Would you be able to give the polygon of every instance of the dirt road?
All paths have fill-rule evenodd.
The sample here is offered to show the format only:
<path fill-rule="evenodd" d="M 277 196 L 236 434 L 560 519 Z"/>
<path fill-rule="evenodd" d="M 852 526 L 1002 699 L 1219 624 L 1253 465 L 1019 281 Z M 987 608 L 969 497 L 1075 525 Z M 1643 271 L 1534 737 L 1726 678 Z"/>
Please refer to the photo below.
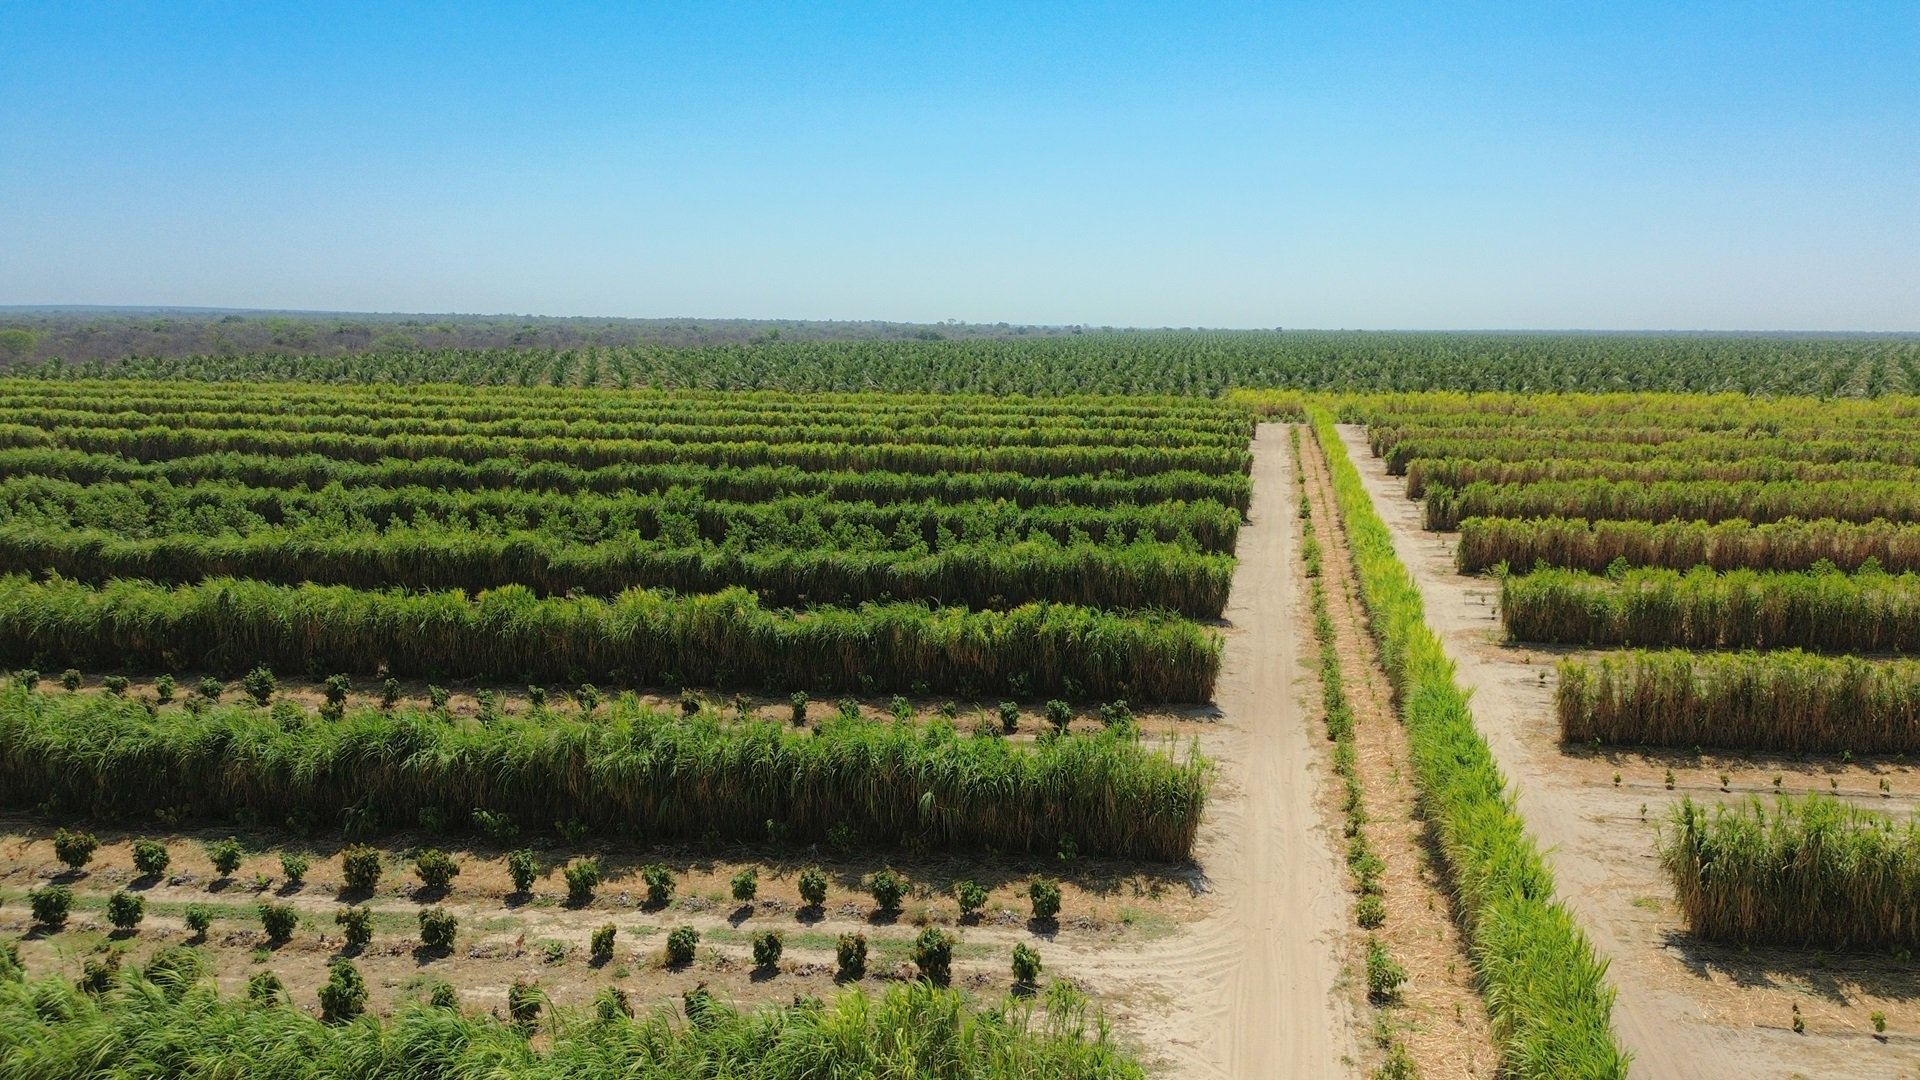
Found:
<path fill-rule="evenodd" d="M 1672 938 L 1673 922 L 1656 914 L 1670 892 L 1654 860 L 1655 824 L 1674 792 L 1607 784 L 1573 774 L 1561 749 L 1551 704 L 1554 684 L 1552 658 L 1539 651 L 1505 645 L 1497 618 L 1497 591 L 1491 582 L 1453 572 L 1454 536 L 1423 531 L 1420 504 L 1404 498 L 1404 484 L 1371 455 L 1362 427 L 1343 424 L 1340 434 L 1380 514 L 1392 531 L 1397 553 L 1422 590 L 1429 624 L 1442 638 L 1463 685 L 1471 691 L 1475 721 L 1518 793 L 1518 808 L 1555 873 L 1558 891 L 1606 959 L 1619 994 L 1613 1019 L 1622 1041 L 1635 1056 L 1631 1075 L 1638 1080 L 1711 1080 L 1724 1077 L 1874 1077 L 1911 1075 L 1913 1048 L 1863 1037 L 1815 1038 L 1792 1033 L 1785 1016 L 1737 1018 L 1717 1015 L 1702 1001 L 1707 967 Z"/>
<path fill-rule="evenodd" d="M 1217 690 L 1221 736 L 1210 749 L 1222 769 L 1202 836 L 1201 863 L 1217 896 L 1218 911 L 1190 937 L 1195 970 L 1210 986 L 1194 1064 L 1208 1074 L 1242 1080 L 1346 1075 L 1354 1042 L 1354 1023 L 1334 989 L 1339 973 L 1335 952 L 1347 905 L 1338 860 L 1317 810 L 1316 789 L 1324 781 L 1300 704 L 1302 603 L 1292 570 L 1299 537 L 1284 425 L 1263 424 L 1253 445 L 1253 496 L 1249 525 L 1240 532 L 1223 667 Z"/>

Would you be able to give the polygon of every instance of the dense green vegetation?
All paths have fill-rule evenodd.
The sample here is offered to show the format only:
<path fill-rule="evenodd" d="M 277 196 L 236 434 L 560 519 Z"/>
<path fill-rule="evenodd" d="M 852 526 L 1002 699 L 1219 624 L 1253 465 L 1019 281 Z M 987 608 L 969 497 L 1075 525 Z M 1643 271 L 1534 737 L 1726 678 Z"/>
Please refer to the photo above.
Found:
<path fill-rule="evenodd" d="M 1675 809 L 1662 834 L 1661 857 L 1691 932 L 1709 939 L 1740 944 L 1768 944 L 1910 951 L 1920 946 L 1920 920 L 1914 919 L 1913 898 L 1920 893 L 1920 825 L 1848 806 L 1837 799 L 1817 795 L 1808 798 L 1778 797 L 1771 809 L 1756 798 L 1743 805 L 1706 807 L 1685 798 Z"/>
<path fill-rule="evenodd" d="M 663 1010 L 629 1020 L 616 1005 L 592 1015 L 563 1014 L 533 1021 L 505 1021 L 422 1004 L 410 1005 L 388 1022 L 368 1017 L 326 1023 L 280 1001 L 269 983 L 261 1001 L 221 997 L 208 985 L 191 983 L 196 964 L 178 958 L 145 976 L 129 973 L 103 995 L 86 994 L 62 981 L 0 980 L 0 1073 L 13 1077 L 81 1079 L 138 1076 L 212 1080 L 243 1076 L 256 1080 L 398 1080 L 431 1076 L 509 1076 L 531 1080 L 619 1077 L 625 1080 L 678 1080 L 699 1075 L 764 1080 L 823 1076 L 900 1080 L 960 1077 L 994 1080 L 1042 1076 L 1064 1080 L 1134 1080 L 1145 1073 L 1108 1038 L 1104 1025 L 1077 993 L 1062 985 L 1048 990 L 1041 1002 L 1011 1000 L 991 1010 L 975 1010 L 957 993 L 917 983 L 874 997 L 850 990 L 825 1003 L 807 1001 L 753 1012 L 736 1011 L 701 990 L 686 996 L 684 1021 Z M 529 1038 L 539 1023 L 554 1032 L 537 1050 Z"/>
<path fill-rule="evenodd" d="M 56 376 L 358 383 L 676 387 L 1014 394 L 1153 393 L 1212 396 L 1237 387 L 1285 387 L 1314 390 L 1727 391 L 1756 394 L 1865 395 L 1920 391 L 1920 342 L 1905 336 L 1373 333 L 1305 332 L 1121 332 L 938 341 L 906 340 L 835 342 L 774 340 L 684 348 L 650 345 L 539 347 L 467 349 L 422 346 L 340 354 L 330 340 L 231 355 L 165 356 L 142 353 L 129 358 L 33 367 L 34 374 Z"/>
<path fill-rule="evenodd" d="M 1499 607 L 1506 627 L 1515 639 L 1568 644 L 1619 645 L 1669 645 L 1693 648 L 1798 648 L 1816 651 L 1881 652 L 1920 650 L 1920 575 L 1882 573 L 1715 571 L 1703 567 L 1683 572 L 1658 568 L 1638 568 L 1604 576 L 1550 569 L 1504 579 Z"/>
<path fill-rule="evenodd" d="M 1505 1074 L 1526 1078 L 1625 1077 L 1628 1060 L 1615 1041 L 1610 1022 L 1614 992 L 1605 979 L 1606 966 L 1567 911 L 1554 898 L 1553 879 L 1509 798 L 1506 781 L 1479 732 L 1438 637 L 1427 627 L 1420 590 L 1394 552 L 1390 531 L 1376 512 L 1327 412 L 1315 409 L 1312 425 L 1334 473 L 1335 492 L 1358 571 L 1361 593 L 1408 735 L 1422 812 L 1434 829 L 1486 1000 Z"/>
<path fill-rule="evenodd" d="M 1248 415 L 1232 406 L 1193 400 L 622 391 L 554 388 L 0 380 L 0 573 L 0 655 L 30 665 L 388 672 L 439 677 L 761 687 L 784 691 L 901 691 L 1205 701 L 1218 665 L 1218 637 L 1187 619 L 1218 617 L 1232 574 L 1231 552 L 1248 494 Z"/>
<path fill-rule="evenodd" d="M 1565 741 L 1681 747 L 1705 746 L 1791 752 L 1903 753 L 1920 745 L 1920 662 L 1817 656 L 1794 652 L 1698 654 L 1674 650 L 1654 652 L 1638 651 L 1560 663 L 1556 702 Z"/>
<path fill-rule="evenodd" d="M 1696 521 L 1587 520 L 1557 517 L 1539 518 L 1469 518 L 1461 522 L 1457 563 L 1464 573 L 1478 573 L 1504 565 L 1515 572 L 1555 567 L 1601 574 L 1620 560 L 1628 567 L 1649 566 L 1681 570 L 1702 566 L 1717 570 L 1809 570 L 1824 562 L 1850 572 L 1874 565 L 1896 573 L 1920 571 L 1920 525 L 1791 520 L 1757 525 L 1740 519 L 1711 523 Z"/>
<path fill-rule="evenodd" d="M 557 821 L 642 838 L 765 840 L 771 826 L 796 842 L 818 842 L 838 827 L 879 842 L 907 839 L 924 845 L 1052 852 L 1065 837 L 1086 852 L 1169 860 L 1188 857 L 1204 804 L 1212 768 L 1195 754 L 1160 752 L 1122 729 L 1019 743 L 992 733 L 964 737 L 943 721 L 915 725 L 835 715 L 811 731 L 766 721 L 724 720 L 710 710 L 688 715 L 654 712 L 626 698 L 593 711 L 540 708 L 527 715 L 459 722 L 440 711 L 349 709 L 333 721 L 243 704 L 166 708 L 116 695 L 37 693 L 16 685 L 0 691 L 0 802 L 118 818 L 149 819 L 158 812 L 318 827 L 410 827 L 426 819 L 461 824 L 479 811 L 538 828 Z"/>

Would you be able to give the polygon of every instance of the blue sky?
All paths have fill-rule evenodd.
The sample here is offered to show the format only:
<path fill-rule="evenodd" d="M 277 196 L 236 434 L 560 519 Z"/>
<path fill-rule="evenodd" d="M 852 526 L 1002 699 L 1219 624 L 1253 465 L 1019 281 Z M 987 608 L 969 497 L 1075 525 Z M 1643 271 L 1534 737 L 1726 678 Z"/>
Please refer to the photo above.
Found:
<path fill-rule="evenodd" d="M 352 310 L 996 321 L 1161 326 L 1920 329 L 1920 2 L 1897 3 L 1046 5 L 331 5 L 6 3 L 0 18 L 0 303 L 166 304 Z"/>

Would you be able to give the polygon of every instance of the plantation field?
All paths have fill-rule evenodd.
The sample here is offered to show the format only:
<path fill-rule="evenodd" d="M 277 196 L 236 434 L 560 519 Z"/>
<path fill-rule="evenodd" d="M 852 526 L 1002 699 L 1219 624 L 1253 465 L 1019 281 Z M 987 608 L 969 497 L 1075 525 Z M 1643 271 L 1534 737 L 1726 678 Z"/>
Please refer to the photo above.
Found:
<path fill-rule="evenodd" d="M 1909 1006 L 1919 988 L 1900 959 L 1911 923 L 1904 900 L 1919 777 L 1904 759 L 1920 748 L 1914 705 L 1920 670 L 1898 655 L 1914 648 L 1910 501 L 1920 482 L 1920 401 L 1896 397 L 1865 401 L 1640 395 L 1584 395 L 1385 396 L 1345 401 L 1346 443 L 1367 458 L 1368 485 L 1445 630 L 1451 655 L 1475 692 L 1475 715 L 1520 791 L 1520 808 L 1547 844 L 1570 904 L 1607 957 L 1620 992 L 1618 1021 L 1639 1075 L 1894 1075 L 1902 1056 L 1868 1036 L 1920 1027 Z"/>

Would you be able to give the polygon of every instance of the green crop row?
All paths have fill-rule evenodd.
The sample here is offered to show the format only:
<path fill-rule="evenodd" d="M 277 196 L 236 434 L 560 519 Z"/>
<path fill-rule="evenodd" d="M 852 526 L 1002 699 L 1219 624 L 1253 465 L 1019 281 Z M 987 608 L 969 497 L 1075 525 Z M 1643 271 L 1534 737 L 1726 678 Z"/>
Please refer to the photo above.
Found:
<path fill-rule="evenodd" d="M 1079 504 L 1099 506 L 1178 500 L 1213 500 L 1242 511 L 1248 507 L 1251 486 L 1247 476 L 1178 470 L 1133 476 L 1085 475 L 1040 478 L 1015 472 L 907 473 L 884 470 L 811 471 L 794 466 L 714 466 L 674 463 L 628 464 L 588 468 L 499 457 L 463 463 L 449 458 L 387 459 L 372 462 L 342 461 L 315 454 L 291 455 L 224 453 L 141 461 L 113 455 L 44 447 L 0 448 L 0 476 L 43 476 L 87 484 L 160 479 L 178 486 L 215 480 L 260 487 L 425 487 L 464 491 L 496 489 L 602 494 L 660 494 L 681 487 L 715 500 L 762 501 L 790 495 L 817 495 L 837 501 L 879 502 L 1005 500 L 1023 506 Z"/>
<path fill-rule="evenodd" d="M 1713 571 L 1703 567 L 1684 572 L 1642 567 L 1606 577 L 1561 570 L 1543 570 L 1503 581 L 1500 608 L 1507 631 L 1516 640 L 1579 645 L 1668 645 L 1689 648 L 1790 648 L 1843 652 L 1893 652 L 1920 649 L 1920 575 L 1880 573 Z"/>
<path fill-rule="evenodd" d="M 1553 878 L 1515 810 L 1503 775 L 1479 732 L 1438 637 L 1427 627 L 1420 590 L 1395 554 L 1390 533 L 1377 514 L 1327 411 L 1314 409 L 1313 426 L 1328 460 L 1369 617 L 1408 735 L 1422 811 L 1435 832 L 1492 1022 L 1504 1074 L 1524 1078 L 1624 1078 L 1628 1056 L 1618 1047 L 1610 1022 L 1615 991 L 1606 982 L 1606 966 L 1554 893 Z"/>
<path fill-rule="evenodd" d="M 1632 461 L 1558 456 L 1540 459 L 1510 460 L 1495 458 L 1418 458 L 1407 463 L 1407 496 L 1421 499 L 1430 488 L 1460 489 L 1479 482 L 1499 486 L 1598 479 L 1619 482 L 1654 483 L 1739 483 L 1793 481 L 1895 481 L 1920 482 L 1920 466 L 1877 461 L 1851 461 L 1829 462 L 1756 457 L 1726 461 L 1671 459 Z"/>
<path fill-rule="evenodd" d="M 417 1080 L 424 1077 L 511 1077 L 521 1080 L 666 1080 L 723 1076 L 733 1080 L 799 1080 L 820 1077 L 964 1077 L 970 1080 L 1142 1080 L 1145 1072 L 1119 1047 L 1079 994 L 1064 987 L 1047 992 L 1044 1011 L 1024 998 L 976 1010 L 961 992 L 915 982 L 872 997 L 857 989 L 842 991 L 828 1003 L 804 1002 L 741 1013 L 701 989 L 686 995 L 687 1023 L 660 1009 L 629 1020 L 624 997 L 605 992 L 598 1013 L 563 1011 L 548 1021 L 554 1035 L 535 1044 L 533 1024 L 413 1002 L 390 1018 L 329 1024 L 284 1001 L 222 998 L 210 984 L 190 985 L 206 964 L 174 953 L 104 995 L 91 995 L 62 980 L 0 980 L 0 1070 L 10 1076 L 94 1080 L 136 1076 L 191 1080 L 343 1080 Z M 513 1011 L 539 1013 L 542 992 L 516 988 Z M 349 984 L 365 987 L 356 970 Z"/>
<path fill-rule="evenodd" d="M 1425 528 L 1449 532 L 1469 517 L 1543 518 L 1548 517 L 1656 521 L 1676 520 L 1713 522 L 1736 519 L 1762 523 L 1791 519 L 1827 519 L 1860 523 L 1885 520 L 1901 523 L 1920 522 L 1920 474 L 1906 480 L 1789 481 L 1687 481 L 1644 483 L 1628 480 L 1592 479 L 1497 485 L 1477 481 L 1458 491 L 1434 486 L 1425 491 Z"/>
<path fill-rule="evenodd" d="M 1854 657 L 1824 657 L 1795 652 L 1698 654 L 1675 650 L 1654 652 L 1637 651 L 1561 663 L 1556 701 L 1563 739 L 1577 744 L 1593 740 L 1616 744 L 1801 752 L 1911 753 L 1920 750 L 1920 661 L 1871 662 Z"/>
<path fill-rule="evenodd" d="M 1920 825 L 1852 807 L 1833 798 L 1817 795 L 1803 799 L 1780 795 L 1770 811 L 1757 797 L 1740 806 L 1704 807 L 1687 798 L 1677 805 L 1662 835 L 1660 856 L 1691 934 L 1707 939 L 1744 945 L 1762 944 L 1911 951 L 1920 947 L 1920 921 L 1914 917 L 1914 897 L 1920 894 Z"/>
<path fill-rule="evenodd" d="M 13 574 L 0 578 L 0 655 L 9 663 L 118 669 L 243 669 L 263 663 L 281 670 L 577 682 L 606 678 L 618 684 L 754 686 L 778 690 L 908 691 L 918 687 L 965 696 L 1010 694 L 1190 702 L 1208 701 L 1220 666 L 1218 634 L 1175 616 L 1118 616 L 1071 605 L 1029 604 L 1003 611 L 938 610 L 910 603 L 814 608 L 798 616 L 768 610 L 742 588 L 682 598 L 634 588 L 609 601 L 590 597 L 539 597 L 522 585 L 477 594 L 362 591 L 340 586 L 279 586 L 224 578 L 170 588 L 121 579 L 96 588 L 62 580 L 39 582 Z"/>
<path fill-rule="evenodd" d="M 544 709 L 533 715 L 464 723 L 431 711 L 352 709 L 332 721 L 235 704 L 160 709 L 124 696 L 33 692 L 16 685 L 0 693 L 0 800 L 16 808 L 48 804 L 94 815 L 145 818 L 162 811 L 308 827 L 410 828 L 428 815 L 459 824 L 479 809 L 524 824 L 575 823 L 596 832 L 655 838 L 766 840 L 770 822 L 798 843 L 821 841 L 839 826 L 875 841 L 911 840 L 940 847 L 1053 852 L 1064 836 L 1088 852 L 1171 861 L 1188 857 L 1210 784 L 1211 766 L 1194 752 L 1179 760 L 1114 730 L 1023 744 L 992 735 L 960 736 L 946 721 L 924 726 L 836 715 L 812 731 L 765 721 L 722 721 L 710 711 L 691 716 L 652 711 L 626 698 L 585 717 Z"/>
<path fill-rule="evenodd" d="M 1868 523 L 1793 520 L 1756 524 L 1737 519 L 1717 522 L 1588 520 L 1556 517 L 1537 519 L 1478 517 L 1461 521 L 1457 564 L 1463 573 L 1479 573 L 1504 564 L 1515 573 L 1554 567 L 1600 574 L 1622 559 L 1626 565 L 1686 570 L 1700 565 L 1721 571 L 1743 569 L 1787 571 L 1812 569 L 1823 562 L 1848 572 L 1875 565 L 1894 573 L 1920 571 L 1920 524 Z"/>

